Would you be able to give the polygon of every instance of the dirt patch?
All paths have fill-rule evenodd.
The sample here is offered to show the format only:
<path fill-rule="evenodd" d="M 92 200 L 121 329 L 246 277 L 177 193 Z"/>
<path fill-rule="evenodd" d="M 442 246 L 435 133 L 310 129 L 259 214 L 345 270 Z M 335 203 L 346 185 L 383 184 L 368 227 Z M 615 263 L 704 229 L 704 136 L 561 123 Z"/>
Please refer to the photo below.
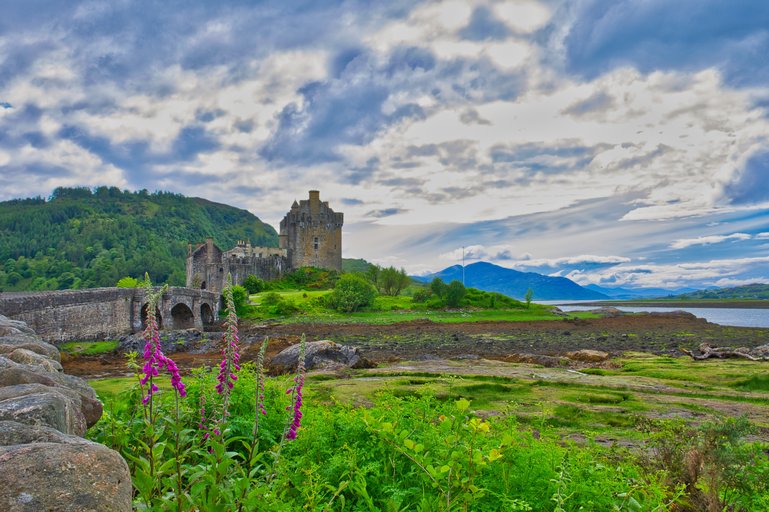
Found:
<path fill-rule="evenodd" d="M 501 322 L 439 323 L 423 320 L 386 325 L 352 324 L 286 324 L 251 325 L 244 323 L 241 327 L 242 361 L 255 360 L 263 337 L 270 336 L 267 360 L 288 346 L 298 342 L 303 334 L 311 341 L 327 339 L 343 344 L 357 346 L 364 357 L 376 363 L 410 360 L 453 359 L 490 359 L 513 361 L 540 356 L 558 366 L 583 367 L 590 363 L 575 363 L 563 358 L 566 353 L 586 349 L 601 350 L 615 357 L 629 351 L 680 356 L 679 347 L 693 349 L 705 341 L 715 346 L 754 347 L 765 344 L 769 334 L 769 329 L 718 326 L 689 315 L 647 314 L 583 320 L 567 320 L 528 322 Z M 89 357 L 65 358 L 62 363 L 67 373 L 89 377 L 126 374 L 125 359 L 120 353 Z M 220 357 L 216 348 L 203 353 L 177 352 L 171 356 L 183 371 L 197 366 L 218 364 Z"/>

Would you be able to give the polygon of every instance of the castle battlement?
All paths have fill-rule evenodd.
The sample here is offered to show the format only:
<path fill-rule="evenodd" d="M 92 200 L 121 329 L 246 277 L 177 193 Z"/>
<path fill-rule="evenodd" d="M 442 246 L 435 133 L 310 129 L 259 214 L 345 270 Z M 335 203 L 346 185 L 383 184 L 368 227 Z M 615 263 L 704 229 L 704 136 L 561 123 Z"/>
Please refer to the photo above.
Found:
<path fill-rule="evenodd" d="M 207 289 L 221 294 L 227 274 L 232 275 L 233 284 L 241 284 L 249 274 L 267 280 L 277 279 L 286 273 L 303 266 L 310 266 L 341 271 L 342 253 L 342 240 L 341 233 L 344 220 L 343 213 L 332 211 L 327 201 L 320 202 L 320 191 L 309 191 L 309 199 L 293 202 L 290 210 L 280 223 L 279 247 L 256 247 L 246 240 L 239 240 L 231 250 L 223 251 L 215 245 L 212 238 L 194 248 L 190 245 L 187 260 L 186 287 Z"/>

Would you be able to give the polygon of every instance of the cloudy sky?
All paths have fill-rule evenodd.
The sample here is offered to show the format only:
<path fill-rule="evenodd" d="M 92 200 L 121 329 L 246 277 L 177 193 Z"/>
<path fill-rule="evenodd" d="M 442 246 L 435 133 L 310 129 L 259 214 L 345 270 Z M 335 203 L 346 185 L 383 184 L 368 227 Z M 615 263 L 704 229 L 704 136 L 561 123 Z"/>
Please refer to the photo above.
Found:
<path fill-rule="evenodd" d="M 293 201 L 313 189 L 345 216 L 345 256 L 401 266 L 416 274 L 458 263 L 464 246 L 467 261 L 485 260 L 521 270 L 568 276 L 582 284 L 634 287 L 725 286 L 769 281 L 769 3 L 764 0 L 446 1 L 373 1 L 5 0 L 0 17 L 0 200 L 48 194 L 57 186 L 108 185 L 128 189 L 168 190 L 243 207 L 275 226 Z"/>

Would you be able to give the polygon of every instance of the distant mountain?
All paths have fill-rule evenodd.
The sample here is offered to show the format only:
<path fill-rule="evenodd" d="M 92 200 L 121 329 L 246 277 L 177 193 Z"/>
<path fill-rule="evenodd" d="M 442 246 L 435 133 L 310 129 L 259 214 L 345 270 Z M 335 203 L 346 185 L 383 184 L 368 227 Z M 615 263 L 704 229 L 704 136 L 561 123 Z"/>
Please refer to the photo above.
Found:
<path fill-rule="evenodd" d="M 498 292 L 520 300 L 524 299 L 525 294 L 529 288 L 533 291 L 533 300 L 602 300 L 610 298 L 602 293 L 584 288 L 569 279 L 562 277 L 552 277 L 530 272 L 522 272 L 485 262 L 478 262 L 464 267 L 464 285 L 486 291 Z M 428 282 L 438 277 L 447 283 L 456 280 L 462 281 L 462 265 L 456 265 L 429 275 L 413 278 L 423 282 Z"/>
<path fill-rule="evenodd" d="M 147 271 L 154 283 L 185 284 L 185 261 L 189 243 L 202 243 L 210 235 L 221 248 L 230 249 L 239 240 L 246 240 L 258 246 L 278 246 L 278 236 L 274 229 L 246 210 L 201 199 L 164 192 L 131 192 L 112 187 L 78 188 L 57 188 L 49 198 L 22 199 L 0 202 L 0 291 L 41 290 L 114 286 L 119 279 L 126 276 L 142 278 Z"/>
<path fill-rule="evenodd" d="M 699 290 L 676 295 L 675 298 L 680 299 L 754 299 L 769 300 L 769 285 L 757 283 L 747 285 L 728 288 L 719 288 L 703 290 Z"/>
<path fill-rule="evenodd" d="M 593 284 L 584 286 L 586 288 L 604 294 L 613 299 L 626 299 L 649 298 L 666 298 L 674 295 L 692 292 L 697 290 L 693 288 L 680 288 L 671 290 L 660 288 L 640 288 L 634 289 L 618 287 L 603 287 Z"/>

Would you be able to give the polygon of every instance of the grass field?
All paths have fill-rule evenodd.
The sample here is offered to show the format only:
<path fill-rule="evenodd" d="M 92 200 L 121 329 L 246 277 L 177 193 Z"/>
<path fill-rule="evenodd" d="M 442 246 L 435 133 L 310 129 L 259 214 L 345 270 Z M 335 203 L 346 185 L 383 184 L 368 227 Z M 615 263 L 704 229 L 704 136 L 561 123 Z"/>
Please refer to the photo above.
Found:
<path fill-rule="evenodd" d="M 95 355 L 113 352 L 118 348 L 119 342 L 115 340 L 111 341 L 74 341 L 64 343 L 58 346 L 59 350 L 64 353 L 74 355 Z"/>
<path fill-rule="evenodd" d="M 554 314 L 551 306 L 532 304 L 529 308 L 487 309 L 468 307 L 451 310 L 430 309 L 423 304 L 413 303 L 411 296 L 377 296 L 371 310 L 349 313 L 339 313 L 320 306 L 315 299 L 330 294 L 330 290 L 313 291 L 297 290 L 282 290 L 254 294 L 249 297 L 251 304 L 259 307 L 269 293 L 277 294 L 281 299 L 294 303 L 299 313 L 289 316 L 279 316 L 284 323 L 334 323 L 390 324 L 418 320 L 430 320 L 434 322 L 446 323 L 490 321 L 521 321 L 562 320 L 563 316 Z M 594 318 L 599 316 L 588 312 L 575 312 L 568 315 L 574 318 Z M 258 313 L 248 317 L 258 319 L 272 316 Z"/>
<path fill-rule="evenodd" d="M 710 419 L 745 415 L 758 426 L 769 430 L 769 378 L 763 365 L 741 360 L 695 361 L 688 358 L 656 356 L 637 353 L 614 361 L 613 368 L 587 368 L 580 371 L 495 361 L 426 361 L 397 363 L 374 369 L 352 371 L 341 376 L 328 373 L 311 373 L 307 380 L 308 400 L 359 406 L 369 406 L 382 391 L 397 396 L 433 396 L 441 400 L 470 399 L 473 409 L 483 415 L 511 415 L 526 425 L 555 427 L 564 436 L 596 434 L 608 439 L 632 439 L 640 435 L 636 427 L 642 419 L 678 418 L 697 423 Z M 105 402 L 117 393 L 134 385 L 135 378 L 94 379 L 90 382 Z M 167 379 L 160 379 L 161 388 Z"/>

